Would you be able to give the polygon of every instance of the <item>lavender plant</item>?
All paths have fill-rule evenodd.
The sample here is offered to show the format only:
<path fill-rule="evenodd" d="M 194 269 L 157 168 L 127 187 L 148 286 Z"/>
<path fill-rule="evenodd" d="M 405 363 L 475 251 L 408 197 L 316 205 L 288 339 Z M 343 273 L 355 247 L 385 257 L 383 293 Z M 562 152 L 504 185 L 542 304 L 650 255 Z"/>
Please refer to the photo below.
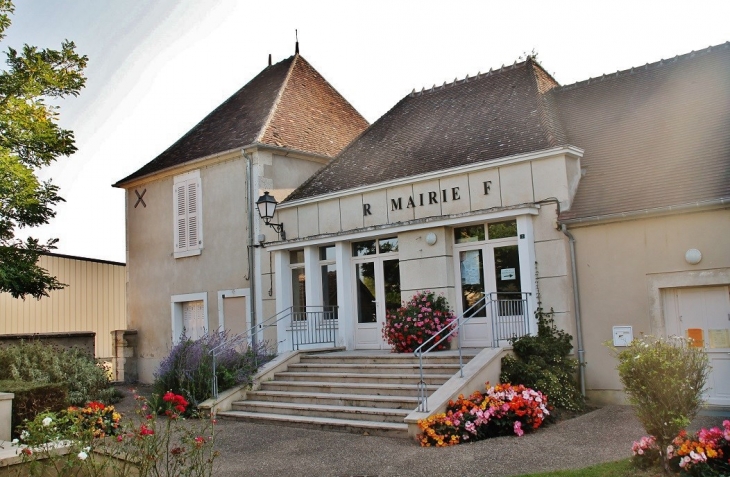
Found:
<path fill-rule="evenodd" d="M 226 331 L 208 333 L 197 340 L 192 340 L 183 333 L 179 343 L 173 347 L 169 355 L 161 362 L 160 367 L 155 375 L 155 392 L 161 395 L 170 390 L 184 396 L 194 407 L 212 395 L 213 362 L 211 351 L 216 348 L 216 374 L 219 389 L 223 390 L 239 384 L 250 384 L 253 376 L 259 367 L 275 357 L 274 348 L 267 342 L 259 343 L 255 346 L 248 346 L 247 342 L 233 342 Z"/>

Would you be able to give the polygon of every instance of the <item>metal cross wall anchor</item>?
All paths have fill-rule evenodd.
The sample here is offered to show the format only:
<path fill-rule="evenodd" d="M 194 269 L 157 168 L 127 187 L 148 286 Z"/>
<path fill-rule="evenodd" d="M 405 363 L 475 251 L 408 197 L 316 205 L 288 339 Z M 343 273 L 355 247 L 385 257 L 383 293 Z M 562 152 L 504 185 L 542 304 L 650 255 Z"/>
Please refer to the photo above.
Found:
<path fill-rule="evenodd" d="M 139 191 L 135 188 L 135 193 L 137 197 L 137 200 L 134 206 L 134 208 L 138 208 L 137 207 L 140 203 L 142 204 L 144 208 L 146 208 L 146 204 L 143 199 L 143 197 L 146 193 L 146 189 L 144 189 L 140 195 Z"/>

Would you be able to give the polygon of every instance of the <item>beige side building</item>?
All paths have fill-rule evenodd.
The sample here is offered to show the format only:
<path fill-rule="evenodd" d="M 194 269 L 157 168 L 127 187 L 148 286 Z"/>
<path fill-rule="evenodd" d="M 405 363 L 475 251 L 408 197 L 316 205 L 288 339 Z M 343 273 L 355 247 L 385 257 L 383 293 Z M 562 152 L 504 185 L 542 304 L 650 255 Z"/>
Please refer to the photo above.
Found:
<path fill-rule="evenodd" d="M 266 192 L 281 200 L 318 170 L 367 126 L 367 122 L 299 53 L 266 68 L 169 148 L 142 168 L 114 185 L 126 189 L 126 209 L 128 280 L 128 318 L 130 328 L 138 330 L 139 379 L 143 382 L 152 382 L 160 362 L 184 333 L 188 337 L 196 338 L 210 331 L 226 330 L 232 335 L 242 332 L 276 313 L 270 274 L 270 256 L 260 244 L 279 239 L 277 233 L 263 224 L 256 211 L 255 201 Z M 262 338 L 275 342 L 275 329 Z"/>
<path fill-rule="evenodd" d="M 57 254 L 47 254 L 40 257 L 38 264 L 61 282 L 69 286 L 62 289 L 49 292 L 49 296 L 37 300 L 33 298 L 19 299 L 14 298 L 8 293 L 0 293 L 0 334 L 15 334 L 69 332 L 95 332 L 95 353 L 97 358 L 108 359 L 113 356 L 113 343 L 111 331 L 126 329 L 126 264 Z"/>

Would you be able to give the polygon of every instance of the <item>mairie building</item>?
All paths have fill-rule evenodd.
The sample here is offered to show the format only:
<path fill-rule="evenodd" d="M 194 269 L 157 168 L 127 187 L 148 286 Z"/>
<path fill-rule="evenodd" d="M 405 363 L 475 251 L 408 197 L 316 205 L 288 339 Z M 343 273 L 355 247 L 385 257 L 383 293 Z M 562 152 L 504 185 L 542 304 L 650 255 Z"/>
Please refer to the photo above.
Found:
<path fill-rule="evenodd" d="M 189 337 L 220 328 L 237 333 L 276 317 L 262 335 L 282 351 L 328 346 L 354 350 L 388 350 L 382 331 L 386 314 L 422 290 L 444 294 L 457 316 L 469 318 L 456 342 L 468 349 L 505 347 L 513 333 L 536 333 L 536 310 L 552 310 L 557 325 L 572 335 L 583 390 L 595 404 L 624 402 L 612 349 L 642 335 L 689 336 L 708 353 L 712 367 L 706 400 L 712 405 L 730 405 L 730 42 L 717 46 L 562 86 L 534 58 L 408 94 L 371 126 L 299 54 L 268 67 L 165 152 L 115 185 L 126 189 L 127 213 L 128 323 L 139 332 L 140 378 L 148 381 L 184 328 Z M 278 202 L 274 217 L 263 221 L 254 203 L 265 197 Z M 494 305 L 477 311 L 471 307 L 482 299 Z"/>

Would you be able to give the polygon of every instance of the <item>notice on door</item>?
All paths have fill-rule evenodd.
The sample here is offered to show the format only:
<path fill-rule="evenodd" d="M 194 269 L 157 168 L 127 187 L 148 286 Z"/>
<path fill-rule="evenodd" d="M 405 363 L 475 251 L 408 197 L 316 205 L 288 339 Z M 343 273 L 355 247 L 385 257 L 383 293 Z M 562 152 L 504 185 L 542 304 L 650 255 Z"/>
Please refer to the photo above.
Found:
<path fill-rule="evenodd" d="M 503 268 L 505 269 L 501 269 L 501 280 L 515 280 L 516 277 L 515 268 Z"/>
<path fill-rule="evenodd" d="M 467 251 L 462 253 L 463 260 L 461 262 L 461 272 L 462 284 L 467 285 L 477 285 L 481 283 L 480 270 L 479 264 L 480 256 L 478 249 L 473 251 Z"/>
<path fill-rule="evenodd" d="M 708 329 L 709 341 L 709 347 L 714 349 L 717 348 L 730 348 L 730 329 Z"/>

